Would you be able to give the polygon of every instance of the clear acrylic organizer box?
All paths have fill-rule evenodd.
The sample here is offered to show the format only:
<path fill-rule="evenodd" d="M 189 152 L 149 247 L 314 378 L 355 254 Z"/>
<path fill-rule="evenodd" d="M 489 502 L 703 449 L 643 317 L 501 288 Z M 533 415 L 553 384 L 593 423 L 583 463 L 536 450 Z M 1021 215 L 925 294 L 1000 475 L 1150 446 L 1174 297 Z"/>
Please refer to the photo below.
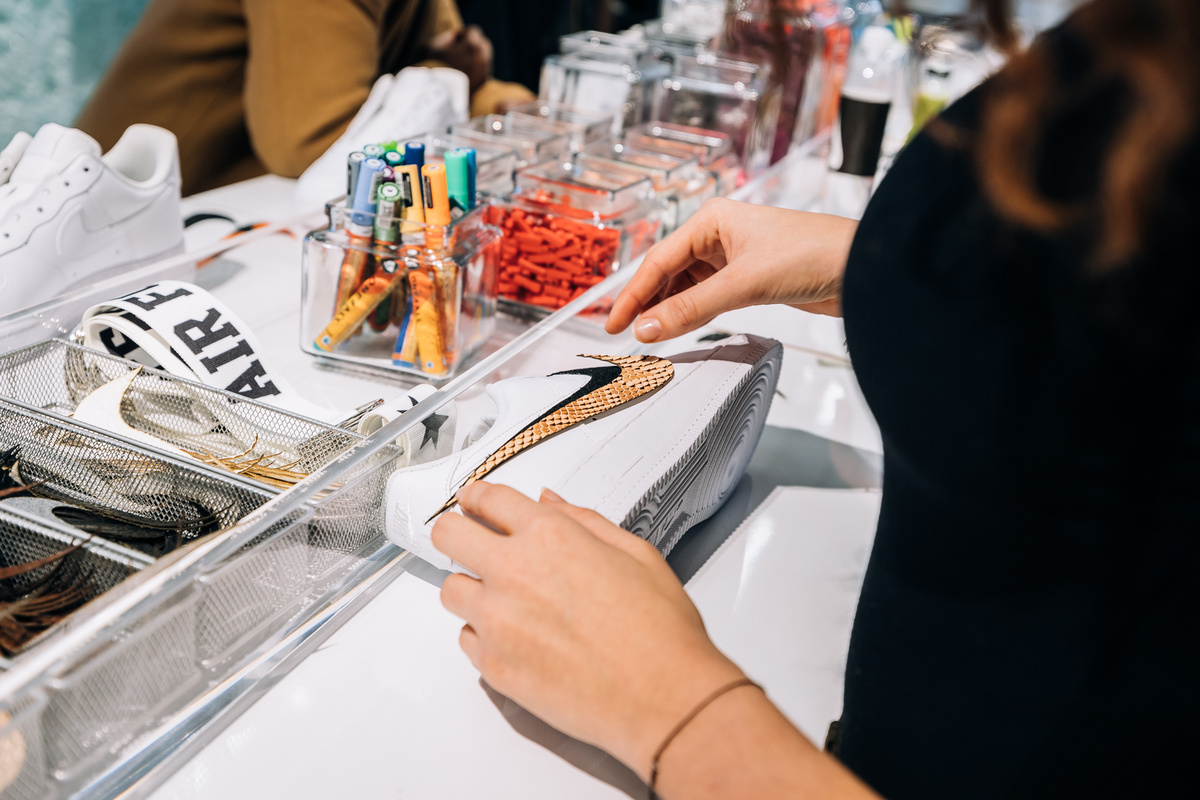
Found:
<path fill-rule="evenodd" d="M 589 144 L 609 137 L 613 123 L 613 114 L 575 107 L 566 104 L 546 102 L 536 100 L 510 108 L 506 114 L 506 119 L 518 124 L 529 119 L 561 129 L 569 135 L 572 151 L 579 151 Z"/>
<path fill-rule="evenodd" d="M 401 144 L 418 143 L 424 145 L 425 163 L 444 163 L 445 152 L 460 148 L 475 149 L 477 170 L 476 181 L 477 192 L 481 195 L 506 194 L 512 191 L 517 163 L 517 155 L 514 149 L 498 142 L 488 144 L 442 132 L 430 132 L 418 136 L 403 139 Z"/>
<path fill-rule="evenodd" d="M 770 87 L 770 66 L 724 58 L 714 53 L 703 53 L 697 56 L 675 57 L 671 75 L 660 82 L 656 88 L 653 119 L 688 127 L 715 130 L 728 135 L 748 177 L 753 177 L 769 166 L 779 112 L 781 95 L 779 87 Z"/>
<path fill-rule="evenodd" d="M 504 233 L 499 252 L 498 295 L 505 309 L 521 315 L 541 315 L 561 308 L 621 266 L 642 254 L 662 236 L 662 208 L 647 173 L 608 160 L 581 165 L 565 159 L 523 169 L 517 175 L 517 191 L 509 198 L 491 198 L 487 204 L 487 221 Z"/>
<path fill-rule="evenodd" d="M 508 147 L 515 152 L 517 160 L 516 170 L 557 157 L 571 150 L 570 135 L 560 128 L 551 127 L 529 118 L 514 120 L 498 115 L 487 115 L 449 126 L 449 133 L 458 139 L 477 143 L 486 147 Z"/>
<path fill-rule="evenodd" d="M 495 327 L 499 230 L 485 224 L 482 205 L 446 227 L 351 211 L 342 199 L 327 205 L 328 227 L 308 234 L 303 245 L 300 349 L 322 359 L 375 369 L 416 375 L 429 382 L 447 381 L 459 372 L 491 337 Z M 372 309 L 358 322 L 349 323 L 348 304 L 364 299 L 357 290 L 373 282 L 372 286 L 388 285 L 382 296 L 368 302 Z M 353 236 L 353 225 L 367 231 L 388 229 L 395 238 L 394 245 Z"/>
<path fill-rule="evenodd" d="M 643 173 L 650 178 L 656 195 L 663 210 L 661 236 L 667 236 L 699 209 L 702 204 L 716 195 L 716 181 L 709 172 L 701 169 L 695 157 L 642 150 L 618 141 L 605 141 L 591 144 L 575 157 L 575 163 L 582 167 L 598 170 L 604 169 L 609 161 Z"/>
<path fill-rule="evenodd" d="M 716 180 L 716 195 L 728 196 L 743 185 L 747 177 L 739 156 L 734 152 L 732 138 L 727 134 L 718 131 L 655 120 L 634 127 L 627 131 L 623 139 L 626 145 L 642 150 L 684 157 L 694 156 L 702 168 L 706 169 Z"/>

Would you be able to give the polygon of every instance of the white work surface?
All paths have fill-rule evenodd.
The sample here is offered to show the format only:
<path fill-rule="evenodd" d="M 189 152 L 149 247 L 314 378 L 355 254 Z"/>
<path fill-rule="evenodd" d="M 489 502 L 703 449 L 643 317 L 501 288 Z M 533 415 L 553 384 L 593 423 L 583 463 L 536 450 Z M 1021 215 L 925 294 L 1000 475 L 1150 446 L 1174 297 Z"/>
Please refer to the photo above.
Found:
<path fill-rule="evenodd" d="M 644 791 L 624 769 L 600 752 L 568 739 L 486 690 L 456 643 L 461 623 L 440 606 L 435 571 L 417 567 L 397 578 L 153 793 L 157 800 L 203 798 L 611 798 Z M 765 435 L 742 490 L 697 538 L 725 543 L 700 546 L 686 538 L 671 556 L 716 643 L 760 683 L 795 724 L 820 744 L 829 722 L 838 716 L 849 632 L 878 512 L 878 491 L 787 486 L 790 475 L 832 474 L 810 486 L 878 486 L 879 435 L 846 361 L 840 322 L 781 308 L 759 308 L 718 318 L 712 328 L 774 336 L 785 344 L 784 366 Z M 297 347 L 296 313 L 300 281 L 300 236 L 303 225 L 294 236 L 276 235 L 234 250 L 200 270 L 197 281 L 227 303 L 255 331 L 270 362 L 312 401 L 346 409 L 384 393 L 378 379 L 320 367 Z M 242 222 L 293 217 L 288 180 L 264 178 L 189 199 L 187 212 L 222 211 Z M 791 465 L 766 481 L 757 474 L 796 449 L 819 455 L 829 466 Z M 538 345 L 513 361 L 520 369 L 540 370 Z M 690 568 L 675 563 L 676 555 L 699 560 Z"/>

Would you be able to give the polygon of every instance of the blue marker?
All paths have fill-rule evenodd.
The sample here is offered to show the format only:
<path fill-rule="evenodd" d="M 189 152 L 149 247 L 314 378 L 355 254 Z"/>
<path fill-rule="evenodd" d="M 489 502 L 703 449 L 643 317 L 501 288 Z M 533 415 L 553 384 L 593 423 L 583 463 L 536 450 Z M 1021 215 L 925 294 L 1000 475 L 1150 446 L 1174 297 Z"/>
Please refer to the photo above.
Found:
<path fill-rule="evenodd" d="M 425 164 L 425 144 L 418 142 L 409 142 L 405 144 L 405 149 L 403 163 L 405 166 L 414 165 L 417 167 L 419 175 L 421 167 Z"/>
<path fill-rule="evenodd" d="M 384 161 L 377 158 L 367 158 L 362 163 L 355 189 L 355 195 L 353 201 L 351 219 L 354 224 L 370 228 L 373 223 L 372 217 L 376 210 L 376 194 L 382 178 L 382 172 L 385 167 Z"/>

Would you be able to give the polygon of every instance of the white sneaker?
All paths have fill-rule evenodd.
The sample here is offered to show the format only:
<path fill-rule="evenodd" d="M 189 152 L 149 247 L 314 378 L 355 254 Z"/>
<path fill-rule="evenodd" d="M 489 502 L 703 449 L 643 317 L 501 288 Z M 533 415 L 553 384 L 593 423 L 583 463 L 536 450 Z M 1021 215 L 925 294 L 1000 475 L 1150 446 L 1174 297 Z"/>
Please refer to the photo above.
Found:
<path fill-rule="evenodd" d="M 166 129 L 144 124 L 132 125 L 113 148 L 101 158 L 99 145 L 83 132 L 51 123 L 42 127 L 21 154 L 7 184 L 0 185 L 0 316 L 52 298 L 68 289 L 108 277 L 127 269 L 183 252 L 179 167 L 176 138 Z"/>
<path fill-rule="evenodd" d="M 728 497 L 742 475 L 762 433 L 781 365 L 782 345 L 772 340 L 742 334 L 706 348 L 672 356 L 666 361 L 651 356 L 614 358 L 612 366 L 500 381 L 486 388 L 496 408 L 490 427 L 456 453 L 436 461 L 399 470 L 389 478 L 385 506 L 385 530 L 389 539 L 443 570 L 464 570 L 431 546 L 432 519 L 444 509 L 460 514 L 452 499 L 458 488 L 479 477 L 512 487 L 535 499 L 547 487 L 571 503 L 590 508 L 668 553 L 688 529 L 712 515 Z M 607 403 L 596 398 L 615 395 L 611 388 L 638 384 L 645 391 L 624 391 L 627 399 Z"/>

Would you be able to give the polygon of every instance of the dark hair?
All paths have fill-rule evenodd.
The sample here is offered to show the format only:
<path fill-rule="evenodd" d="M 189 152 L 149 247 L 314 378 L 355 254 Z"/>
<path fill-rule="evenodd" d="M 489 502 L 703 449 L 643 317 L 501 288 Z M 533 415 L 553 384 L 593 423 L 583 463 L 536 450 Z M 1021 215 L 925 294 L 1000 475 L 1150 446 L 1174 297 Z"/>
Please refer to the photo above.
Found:
<path fill-rule="evenodd" d="M 1035 185 L 1036 160 L 1045 125 L 1064 97 L 1064 84 L 1048 49 L 1038 41 L 1024 53 L 1015 53 L 987 96 L 981 133 L 976 144 L 977 162 L 985 192 L 1004 217 L 1041 232 L 1060 230 L 1085 214 L 1099 220 L 1104 231 L 1096 254 L 1098 268 L 1109 268 L 1126 262 L 1139 251 L 1174 164 L 1195 133 L 1200 101 L 1200 0 L 1092 0 L 1069 19 L 1071 31 L 1093 55 L 1091 82 L 1118 81 L 1128 92 L 1128 110 L 1109 146 L 1100 175 L 1098 196 L 1091 208 L 1068 206 L 1043 197 Z M 1001 44 L 1013 41 L 1004 17 L 1008 0 L 981 0 Z"/>

